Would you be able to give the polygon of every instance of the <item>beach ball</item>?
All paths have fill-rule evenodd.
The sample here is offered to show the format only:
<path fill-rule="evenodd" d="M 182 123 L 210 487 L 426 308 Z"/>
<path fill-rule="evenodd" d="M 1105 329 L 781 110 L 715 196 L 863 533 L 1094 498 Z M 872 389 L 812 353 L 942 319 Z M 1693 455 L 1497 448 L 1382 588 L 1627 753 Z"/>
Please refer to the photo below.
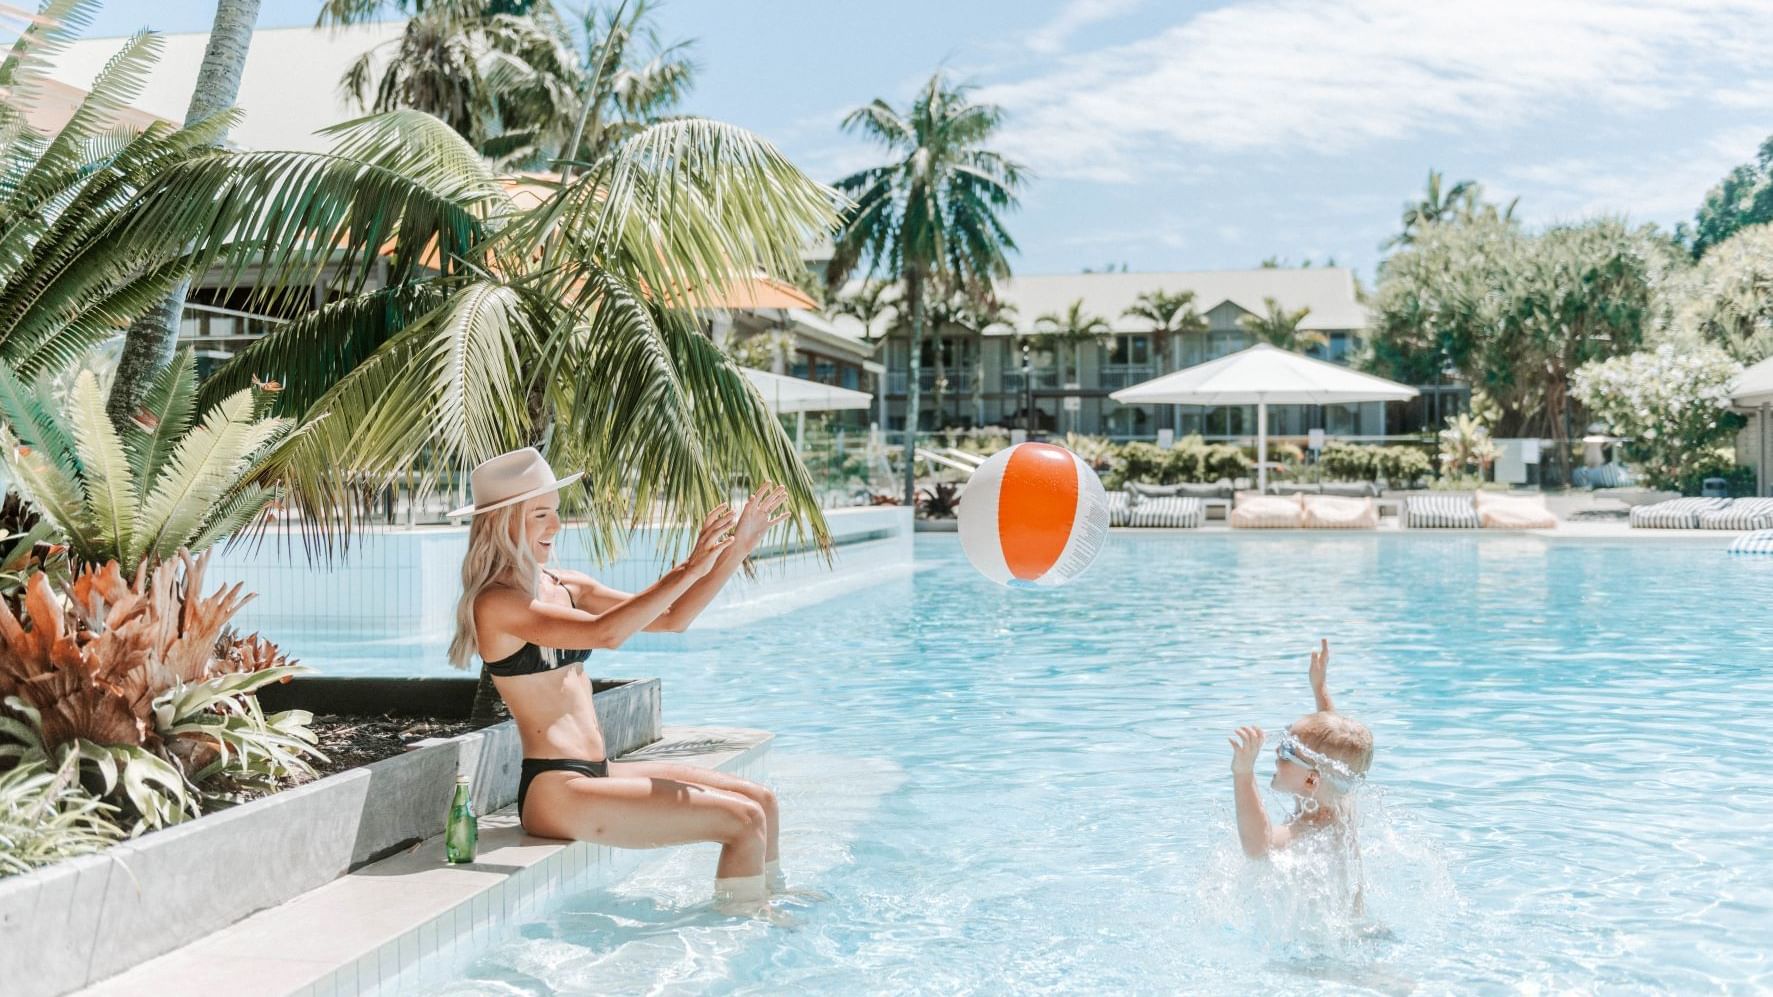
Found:
<path fill-rule="evenodd" d="M 997 452 L 972 473 L 958 506 L 958 530 L 963 549 L 974 567 L 991 580 L 1014 586 L 1054 586 L 1075 578 L 1091 564 L 1106 541 L 1109 518 L 1106 494 L 1095 472 L 1067 448 L 1045 443 L 1025 442 Z"/>

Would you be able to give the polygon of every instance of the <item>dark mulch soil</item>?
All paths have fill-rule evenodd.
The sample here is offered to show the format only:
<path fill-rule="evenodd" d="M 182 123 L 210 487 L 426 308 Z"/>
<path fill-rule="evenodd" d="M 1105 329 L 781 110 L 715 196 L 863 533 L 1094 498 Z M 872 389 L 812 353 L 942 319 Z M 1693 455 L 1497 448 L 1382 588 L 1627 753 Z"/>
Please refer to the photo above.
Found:
<path fill-rule="evenodd" d="M 457 719 L 317 714 L 309 726 L 318 736 L 318 747 L 329 759 L 324 762 L 314 760 L 318 778 L 400 754 L 412 743 L 423 739 L 452 737 L 489 725 L 485 722 Z"/>

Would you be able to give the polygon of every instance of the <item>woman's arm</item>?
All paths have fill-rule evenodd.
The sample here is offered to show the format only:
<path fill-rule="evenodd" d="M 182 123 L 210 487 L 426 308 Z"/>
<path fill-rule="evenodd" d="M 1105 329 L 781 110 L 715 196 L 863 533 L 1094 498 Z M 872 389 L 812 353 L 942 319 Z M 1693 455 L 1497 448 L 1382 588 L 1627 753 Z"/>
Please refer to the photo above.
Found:
<path fill-rule="evenodd" d="M 736 519 L 724 505 L 708 517 L 689 558 L 641 592 L 592 611 L 548 604 L 511 589 L 488 590 L 476 603 L 476 625 L 481 632 L 504 632 L 539 646 L 564 649 L 605 649 L 617 647 L 656 619 L 695 582 L 705 577 L 734 541 L 726 532 Z"/>
<path fill-rule="evenodd" d="M 739 517 L 732 542 L 718 557 L 709 571 L 690 585 L 667 609 L 644 627 L 649 632 L 682 632 L 704 610 L 757 546 L 770 528 L 787 518 L 787 513 L 778 511 L 787 498 L 787 489 L 767 484 L 753 493 Z M 603 584 L 579 572 L 559 572 L 563 582 L 571 586 L 575 600 L 583 607 L 595 612 L 633 597 Z"/>

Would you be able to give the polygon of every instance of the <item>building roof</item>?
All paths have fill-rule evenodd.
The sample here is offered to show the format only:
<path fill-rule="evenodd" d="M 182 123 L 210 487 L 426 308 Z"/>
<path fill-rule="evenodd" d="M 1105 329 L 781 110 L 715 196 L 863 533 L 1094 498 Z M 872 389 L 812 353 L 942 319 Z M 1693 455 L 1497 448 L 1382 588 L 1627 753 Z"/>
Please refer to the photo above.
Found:
<path fill-rule="evenodd" d="M 339 29 L 304 27 L 256 29 L 243 73 L 237 104 L 245 117 L 229 134 L 230 144 L 250 150 L 325 151 L 332 141 L 316 134 L 320 129 L 364 114 L 340 92 L 339 81 L 350 64 L 367 51 L 400 36 L 405 22 L 389 21 Z M 177 122 L 183 122 L 208 40 L 208 32 L 162 34 L 163 51 L 133 106 L 146 114 Z M 86 88 L 126 40 L 115 37 L 74 41 L 52 61 L 49 76 L 71 87 Z"/>
<path fill-rule="evenodd" d="M 1773 403 L 1773 357 L 1769 357 L 1749 367 L 1734 379 L 1729 386 L 1733 405 L 1742 408 L 1753 408 L 1763 404 Z"/>
<path fill-rule="evenodd" d="M 1149 332 L 1149 322 L 1122 315 L 1140 294 L 1157 290 L 1171 292 L 1194 291 L 1196 308 L 1202 315 L 1227 302 L 1253 314 L 1265 314 L 1264 298 L 1274 297 L 1286 309 L 1309 308 L 1299 327 L 1306 330 L 1358 330 L 1367 326 L 1367 309 L 1357 299 L 1352 270 L 1338 267 L 1315 267 L 1147 273 L 1100 273 L 1020 276 L 998 283 L 998 296 L 1016 309 L 1015 333 L 1032 332 L 1040 315 L 1063 314 L 1073 301 L 1082 299 L 1085 313 L 1105 318 L 1115 332 Z M 848 334 L 861 337 L 862 325 L 853 318 L 841 317 L 835 323 Z M 1006 336 L 1013 330 L 995 326 L 989 334 Z"/>

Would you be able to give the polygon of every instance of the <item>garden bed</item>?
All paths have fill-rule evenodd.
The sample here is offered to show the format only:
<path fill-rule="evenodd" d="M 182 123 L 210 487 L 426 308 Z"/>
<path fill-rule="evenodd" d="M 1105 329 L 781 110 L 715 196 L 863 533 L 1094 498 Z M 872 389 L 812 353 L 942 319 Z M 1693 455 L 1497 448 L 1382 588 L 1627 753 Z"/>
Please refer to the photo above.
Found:
<path fill-rule="evenodd" d="M 446 738 L 429 737 L 407 745 L 399 733 L 420 724 L 465 722 L 475 683 L 470 679 L 346 679 L 308 676 L 266 690 L 260 697 L 267 711 L 300 708 L 343 718 L 372 743 L 384 733 L 407 750 L 67 861 L 0 881 L 0 951 L 7 952 L 6 992 L 11 995 L 55 995 L 81 987 L 189 942 L 261 909 L 287 901 L 355 869 L 442 832 L 457 773 L 470 775 L 477 812 L 488 813 L 511 804 L 515 796 L 522 747 L 514 724 L 508 720 Z M 594 701 L 610 755 L 624 754 L 660 738 L 659 680 L 595 680 Z M 400 710 L 425 714 L 396 725 Z M 391 739 L 366 749 L 390 750 Z"/>

